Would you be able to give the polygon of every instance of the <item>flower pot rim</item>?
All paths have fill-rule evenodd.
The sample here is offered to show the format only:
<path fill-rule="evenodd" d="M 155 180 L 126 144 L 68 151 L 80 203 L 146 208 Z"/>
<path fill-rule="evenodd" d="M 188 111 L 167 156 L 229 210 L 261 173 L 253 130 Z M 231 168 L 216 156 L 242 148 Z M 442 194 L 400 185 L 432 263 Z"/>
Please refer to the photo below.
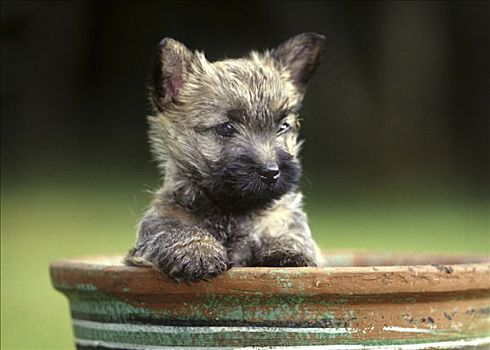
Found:
<path fill-rule="evenodd" d="M 349 296 L 422 293 L 428 294 L 441 293 L 490 293 L 490 258 L 485 256 L 465 255 L 388 253 L 370 252 L 336 252 L 325 254 L 327 264 L 337 266 L 288 268 L 280 267 L 234 267 L 222 275 L 209 280 L 191 284 L 181 283 L 170 280 L 151 268 L 126 266 L 122 262 L 122 256 L 98 256 L 69 259 L 53 262 L 50 267 L 51 275 L 54 286 L 61 291 L 88 289 L 92 288 L 114 294 L 150 294 L 183 295 L 208 293 L 234 295 L 280 294 L 311 296 L 328 294 Z"/>

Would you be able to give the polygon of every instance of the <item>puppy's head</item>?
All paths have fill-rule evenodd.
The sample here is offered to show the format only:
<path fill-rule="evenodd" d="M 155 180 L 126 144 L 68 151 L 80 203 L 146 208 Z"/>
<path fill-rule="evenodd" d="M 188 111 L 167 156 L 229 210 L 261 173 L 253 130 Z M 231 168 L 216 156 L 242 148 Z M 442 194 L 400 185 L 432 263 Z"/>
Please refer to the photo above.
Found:
<path fill-rule="evenodd" d="M 261 54 L 253 52 L 246 58 L 224 60 L 212 63 L 207 61 L 202 53 L 192 52 L 181 43 L 166 37 L 158 46 L 153 67 L 150 98 L 155 112 L 150 118 L 150 136 L 153 153 L 169 177 L 175 175 L 192 181 L 206 196 L 223 209 L 243 212 L 251 209 L 265 207 L 295 187 L 299 181 L 300 169 L 298 154 L 300 145 L 298 141 L 299 121 L 298 113 L 307 83 L 319 63 L 324 41 L 323 36 L 312 33 L 305 33 L 292 38 L 273 50 Z"/>

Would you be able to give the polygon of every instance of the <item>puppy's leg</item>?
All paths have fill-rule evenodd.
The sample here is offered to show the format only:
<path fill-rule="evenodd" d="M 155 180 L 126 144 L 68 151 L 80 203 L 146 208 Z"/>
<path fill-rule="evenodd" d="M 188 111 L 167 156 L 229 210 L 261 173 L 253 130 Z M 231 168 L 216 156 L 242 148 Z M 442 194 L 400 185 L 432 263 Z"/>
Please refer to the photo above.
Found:
<path fill-rule="evenodd" d="M 148 215 L 141 222 L 136 246 L 127 255 L 125 262 L 130 265 L 151 265 L 163 274 L 177 281 L 193 282 L 213 277 L 222 273 L 229 268 L 229 262 L 226 250 L 212 235 L 199 227 L 187 225 L 179 221 L 161 218 L 154 215 Z"/>
<path fill-rule="evenodd" d="M 299 231 L 280 234 L 275 233 L 274 235 L 265 234 L 260 238 L 260 242 L 255 250 L 255 254 L 256 266 L 266 266 L 299 267 L 316 266 L 320 265 L 316 246 L 314 242 L 302 232 L 298 230 Z"/>
<path fill-rule="evenodd" d="M 307 220 L 306 214 L 301 210 L 301 194 L 284 201 L 288 204 L 280 204 L 276 207 L 272 209 L 256 223 L 254 233 L 254 265 L 259 266 L 281 266 L 288 267 L 311 266 L 317 266 L 322 265 L 323 261 L 320 251 L 313 239 L 311 233 Z"/>

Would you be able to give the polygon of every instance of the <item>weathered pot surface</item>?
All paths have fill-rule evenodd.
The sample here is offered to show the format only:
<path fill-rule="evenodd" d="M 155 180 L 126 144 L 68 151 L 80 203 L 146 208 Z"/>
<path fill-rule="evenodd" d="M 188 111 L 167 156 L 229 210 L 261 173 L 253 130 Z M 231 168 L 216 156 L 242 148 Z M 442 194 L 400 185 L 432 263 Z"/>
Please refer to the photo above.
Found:
<path fill-rule="evenodd" d="M 316 268 L 233 268 L 222 276 L 191 285 L 175 283 L 161 276 L 153 269 L 123 266 L 120 256 L 84 258 L 60 261 L 51 264 L 51 275 L 54 287 L 69 297 L 77 349 L 165 349 L 173 347 L 228 349 L 246 347 L 321 349 L 488 349 L 490 345 L 490 262 L 488 258 L 448 256 L 335 253 L 326 255 L 328 266 Z"/>

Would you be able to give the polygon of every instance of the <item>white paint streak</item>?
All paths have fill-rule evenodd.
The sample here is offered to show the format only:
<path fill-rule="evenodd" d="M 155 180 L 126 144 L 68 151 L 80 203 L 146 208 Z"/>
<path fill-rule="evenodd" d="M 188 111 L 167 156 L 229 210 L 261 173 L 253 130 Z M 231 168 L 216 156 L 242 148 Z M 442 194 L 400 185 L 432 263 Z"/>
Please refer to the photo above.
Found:
<path fill-rule="evenodd" d="M 187 333 L 198 334 L 219 333 L 226 332 L 249 333 L 299 333 L 348 334 L 355 333 L 356 330 L 349 328 L 304 328 L 282 327 L 220 327 L 216 326 L 212 327 L 174 326 L 166 326 L 152 325 L 108 323 L 89 321 L 85 320 L 73 319 L 73 325 L 77 327 L 94 329 L 112 331 L 137 332 L 167 333 L 172 334 L 179 333 L 183 334 Z"/>
<path fill-rule="evenodd" d="M 229 350 L 233 349 L 238 350 L 290 350 L 294 349 L 303 350 L 413 350 L 436 349 L 442 350 L 451 349 L 462 349 L 466 347 L 472 347 L 490 345 L 490 336 L 483 338 L 478 338 L 470 340 L 462 340 L 442 342 L 422 343 L 416 344 L 375 346 L 353 345 L 333 345 L 301 346 L 277 347 L 278 346 L 256 347 L 243 347 L 239 348 L 233 347 L 192 347 L 186 346 L 185 349 L 192 350 Z M 175 349 L 175 347 L 165 346 L 139 345 L 124 343 L 99 341 L 80 339 L 75 339 L 77 345 L 95 347 L 99 346 L 111 349 L 152 350 L 166 350 Z"/>
<path fill-rule="evenodd" d="M 402 327 L 390 326 L 387 326 L 383 327 L 384 332 L 385 331 L 390 331 L 406 333 L 423 333 L 430 334 L 434 333 L 434 330 L 429 329 L 411 328 Z"/>

